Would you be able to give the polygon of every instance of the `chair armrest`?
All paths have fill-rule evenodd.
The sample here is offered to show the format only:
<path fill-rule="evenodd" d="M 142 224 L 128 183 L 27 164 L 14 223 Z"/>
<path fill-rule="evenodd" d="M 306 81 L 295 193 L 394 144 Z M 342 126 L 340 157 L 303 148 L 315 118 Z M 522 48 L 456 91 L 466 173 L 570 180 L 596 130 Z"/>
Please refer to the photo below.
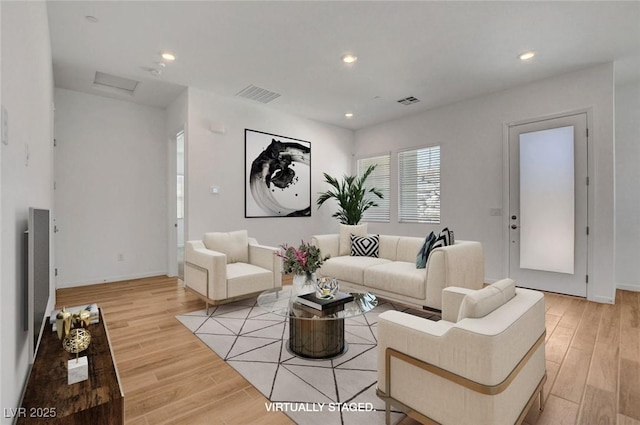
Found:
<path fill-rule="evenodd" d="M 198 240 L 187 241 L 185 245 L 185 285 L 195 290 L 209 299 L 216 300 L 226 298 L 226 287 L 227 273 L 226 268 L 227 262 L 227 258 L 225 254 L 215 251 L 207 249 L 202 241 Z M 199 268 L 202 272 L 195 272 Z M 193 269 L 194 273 L 190 273 Z"/>
<path fill-rule="evenodd" d="M 459 311 L 462 301 L 466 295 L 475 291 L 470 289 L 452 286 L 442 289 L 442 319 L 453 323 L 457 322 Z"/>
<path fill-rule="evenodd" d="M 324 234 L 322 235 L 313 235 L 311 239 L 311 244 L 319 248 L 323 256 L 330 255 L 328 256 L 335 257 L 339 256 L 339 234 Z"/>
<path fill-rule="evenodd" d="M 440 356 L 439 348 L 443 341 L 443 337 L 455 324 L 443 320 L 436 322 L 405 313 L 390 310 L 378 315 L 378 330 L 377 334 L 378 344 L 377 350 L 378 356 L 378 388 L 384 389 L 386 384 L 385 369 L 385 352 L 387 348 L 392 348 L 398 351 L 411 354 L 423 361 L 437 364 Z"/>
<path fill-rule="evenodd" d="M 455 286 L 473 289 L 481 289 L 484 283 L 484 255 L 481 243 L 474 241 L 459 241 L 452 245 L 434 249 L 430 254 L 426 265 L 427 273 L 427 300 L 429 306 L 441 309 L 442 290 L 446 287 Z"/>
<path fill-rule="evenodd" d="M 185 257 L 185 261 L 203 268 L 213 271 L 218 268 L 224 270 L 226 276 L 226 255 L 222 253 L 208 249 L 204 245 L 201 241 L 198 240 L 194 241 L 186 241 Z"/>
<path fill-rule="evenodd" d="M 279 250 L 278 248 L 256 244 L 249 244 L 249 263 L 272 271 L 281 271 L 281 260 L 276 254 Z"/>

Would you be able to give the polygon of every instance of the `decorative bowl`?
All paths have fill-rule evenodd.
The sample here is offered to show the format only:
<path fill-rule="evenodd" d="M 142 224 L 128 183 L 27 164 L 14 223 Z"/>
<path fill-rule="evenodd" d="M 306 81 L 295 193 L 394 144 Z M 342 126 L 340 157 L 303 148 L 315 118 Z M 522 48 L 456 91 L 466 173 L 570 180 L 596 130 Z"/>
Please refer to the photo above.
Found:
<path fill-rule="evenodd" d="M 316 297 L 323 299 L 333 299 L 338 291 L 339 285 L 337 279 L 328 277 L 322 277 L 317 280 L 316 287 Z"/>

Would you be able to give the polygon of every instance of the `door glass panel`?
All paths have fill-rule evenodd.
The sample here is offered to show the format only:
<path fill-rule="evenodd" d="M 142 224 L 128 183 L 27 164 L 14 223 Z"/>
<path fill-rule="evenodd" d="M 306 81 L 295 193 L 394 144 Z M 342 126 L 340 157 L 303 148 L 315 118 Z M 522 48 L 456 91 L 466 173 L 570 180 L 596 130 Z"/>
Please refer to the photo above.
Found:
<path fill-rule="evenodd" d="M 185 162 L 184 155 L 185 151 L 184 144 L 184 132 L 177 133 L 176 142 L 176 156 L 177 160 L 176 167 L 176 197 L 177 201 L 176 216 L 177 240 L 177 248 L 178 276 L 182 279 L 184 279 L 184 242 L 185 238 L 184 233 L 184 216 L 185 194 L 184 182 L 185 166 Z"/>
<path fill-rule="evenodd" d="M 519 140 L 520 162 L 520 268 L 574 274 L 574 242 L 575 238 L 574 221 L 575 198 L 574 157 L 574 126 L 558 128 L 520 134 Z"/>

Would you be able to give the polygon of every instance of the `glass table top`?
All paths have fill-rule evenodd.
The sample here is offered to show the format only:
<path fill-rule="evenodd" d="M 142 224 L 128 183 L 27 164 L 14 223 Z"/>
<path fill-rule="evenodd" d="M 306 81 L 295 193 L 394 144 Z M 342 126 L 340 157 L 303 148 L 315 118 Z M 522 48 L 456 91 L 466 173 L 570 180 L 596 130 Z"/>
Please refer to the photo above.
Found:
<path fill-rule="evenodd" d="M 377 306 L 378 302 L 376 298 L 373 294 L 366 292 L 348 292 L 354 297 L 353 301 L 345 303 L 343 309 L 327 313 L 315 310 L 295 303 L 295 296 L 292 294 L 290 286 L 285 286 L 281 289 L 275 289 L 266 291 L 259 295 L 257 301 L 258 305 L 263 309 L 271 313 L 286 317 L 291 317 L 303 319 L 328 320 L 343 319 L 359 316 L 372 310 Z"/>

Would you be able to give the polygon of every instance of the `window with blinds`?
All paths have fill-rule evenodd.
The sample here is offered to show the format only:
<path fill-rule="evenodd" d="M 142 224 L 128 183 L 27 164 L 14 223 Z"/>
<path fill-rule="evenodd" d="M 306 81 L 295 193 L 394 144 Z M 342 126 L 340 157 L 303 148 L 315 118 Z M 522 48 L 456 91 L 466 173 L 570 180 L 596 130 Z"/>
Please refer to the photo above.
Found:
<path fill-rule="evenodd" d="M 364 185 L 369 188 L 374 187 L 380 190 L 383 195 L 383 200 L 374 195 L 369 194 L 368 200 L 372 200 L 378 204 L 378 206 L 369 208 L 363 215 L 362 221 L 381 222 L 390 222 L 390 154 L 366 158 L 357 159 L 357 173 L 359 177 L 362 176 L 369 166 L 373 164 L 377 164 L 376 168 L 369 176 Z"/>
<path fill-rule="evenodd" d="M 412 150 L 403 151 L 398 153 L 399 169 L 399 221 L 413 223 L 429 223 L 436 224 L 440 223 L 440 145 Z"/>

